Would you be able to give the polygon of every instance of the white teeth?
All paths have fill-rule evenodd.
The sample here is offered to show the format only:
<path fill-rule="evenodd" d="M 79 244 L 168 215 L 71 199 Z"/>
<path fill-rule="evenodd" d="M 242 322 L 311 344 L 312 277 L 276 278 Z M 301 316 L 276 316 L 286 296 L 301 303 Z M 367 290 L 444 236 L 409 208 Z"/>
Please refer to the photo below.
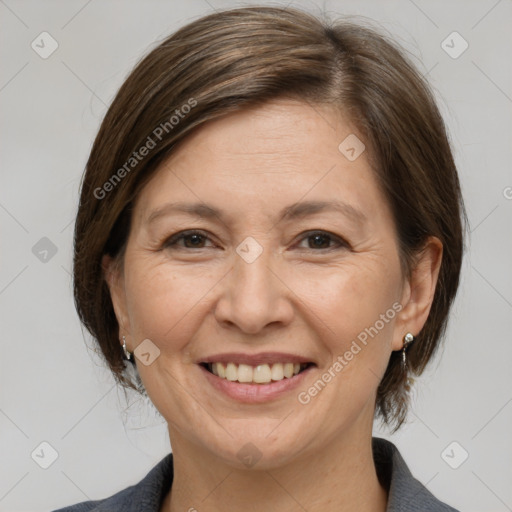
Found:
<path fill-rule="evenodd" d="M 226 367 L 225 378 L 228 380 L 233 381 L 238 380 L 238 371 L 237 366 L 232 363 L 228 363 Z"/>
<path fill-rule="evenodd" d="M 271 378 L 272 380 L 277 381 L 282 380 L 284 377 L 283 365 L 281 364 L 273 364 L 271 370 Z"/>
<path fill-rule="evenodd" d="M 253 381 L 257 383 L 268 383 L 272 380 L 271 376 L 271 372 L 270 368 L 268 364 L 262 364 L 264 365 L 259 365 L 254 369 L 253 374 Z"/>
<path fill-rule="evenodd" d="M 294 364 L 292 363 L 286 363 L 284 366 L 284 375 L 286 378 L 290 378 L 293 376 L 294 370 Z"/>
<path fill-rule="evenodd" d="M 253 369 L 250 365 L 240 364 L 238 367 L 238 381 L 242 383 L 248 383 L 252 382 L 253 378 Z"/>
<path fill-rule="evenodd" d="M 221 378 L 224 378 L 230 381 L 237 381 L 241 383 L 250 383 L 267 384 L 273 381 L 279 381 L 285 378 L 291 378 L 298 373 L 307 366 L 299 363 L 276 363 L 271 365 L 267 364 L 262 364 L 255 367 L 245 364 L 238 365 L 234 363 L 229 363 L 225 365 L 222 363 L 211 363 L 207 366 L 213 374 Z"/>

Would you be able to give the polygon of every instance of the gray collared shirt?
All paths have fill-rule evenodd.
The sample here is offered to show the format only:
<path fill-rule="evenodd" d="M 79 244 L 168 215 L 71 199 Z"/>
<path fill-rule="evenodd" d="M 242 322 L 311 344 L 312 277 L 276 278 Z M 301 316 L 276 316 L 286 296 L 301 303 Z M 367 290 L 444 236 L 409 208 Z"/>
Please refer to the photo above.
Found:
<path fill-rule="evenodd" d="M 413 477 L 406 464 L 395 445 L 384 439 L 373 437 L 372 444 L 374 459 L 379 480 L 388 491 L 388 503 L 386 512 L 458 512 L 457 510 L 439 501 L 428 491 L 426 487 Z M 85 502 L 59 509 L 53 512 L 158 512 L 165 496 L 169 490 L 173 477 L 173 465 L 172 452 L 159 462 L 140 482 L 125 489 L 106 499 Z"/>

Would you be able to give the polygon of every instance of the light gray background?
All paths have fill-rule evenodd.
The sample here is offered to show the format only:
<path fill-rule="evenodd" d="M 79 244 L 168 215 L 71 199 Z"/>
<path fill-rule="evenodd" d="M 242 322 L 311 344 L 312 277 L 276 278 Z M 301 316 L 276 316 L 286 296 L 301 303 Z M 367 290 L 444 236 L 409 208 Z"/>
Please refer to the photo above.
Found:
<path fill-rule="evenodd" d="M 186 23 L 216 9 L 251 4 L 213 0 L 173 1 L 42 1 L 0 0 L 1 73 L 0 94 L 2 139 L 1 156 L 0 220 L 1 226 L 0 275 L 1 345 L 0 368 L 0 511 L 44 511 L 80 501 L 105 497 L 140 480 L 170 449 L 165 425 L 152 409 L 131 400 L 127 404 L 94 350 L 94 344 L 82 332 L 73 306 L 71 281 L 73 220 L 76 210 L 80 179 L 94 136 L 108 105 L 132 66 L 159 40 Z M 431 79 L 450 130 L 471 223 L 471 245 L 464 264 L 463 281 L 453 313 L 444 354 L 434 362 L 416 386 L 414 410 L 403 429 L 391 437 L 376 426 L 375 434 L 393 439 L 415 475 L 437 496 L 463 511 L 503 512 L 512 509 L 512 373 L 512 272 L 511 73 L 512 5 L 510 0 L 452 1 L 401 0 L 391 1 L 333 1 L 290 2 L 316 12 L 363 15 L 378 21 L 414 55 L 419 67 Z M 49 32 L 60 46 L 48 59 L 42 59 L 30 46 L 43 30 Z M 458 469 L 452 469 L 440 454 L 454 440 L 470 455 Z M 470 44 L 464 53 L 454 60 L 440 45 L 455 30 Z M 32 247 L 45 236 L 58 248 L 55 255 L 34 254 Z M 39 444 L 46 440 L 59 455 L 47 470 L 39 466 L 52 450 Z M 462 451 L 457 447 L 451 454 L 450 463 L 460 462 Z"/>

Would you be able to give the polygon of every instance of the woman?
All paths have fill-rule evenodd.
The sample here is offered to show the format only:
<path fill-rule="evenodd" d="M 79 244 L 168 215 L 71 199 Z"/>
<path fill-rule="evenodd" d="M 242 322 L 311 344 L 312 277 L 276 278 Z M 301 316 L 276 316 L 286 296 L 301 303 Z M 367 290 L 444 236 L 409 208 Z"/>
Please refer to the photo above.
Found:
<path fill-rule="evenodd" d="M 255 6 L 212 14 L 180 29 L 141 61 L 122 86 L 105 117 L 91 152 L 83 182 L 75 233 L 74 297 L 81 320 L 97 340 L 117 381 L 147 394 L 168 424 L 172 451 L 139 483 L 104 500 L 79 504 L 60 511 L 139 510 L 160 512 L 237 510 L 378 511 L 453 511 L 413 478 L 394 444 L 371 435 L 375 415 L 397 429 L 406 417 L 411 374 L 420 375 L 438 347 L 457 288 L 462 257 L 464 212 L 459 183 L 444 125 L 427 85 L 395 45 L 373 30 L 348 22 L 327 23 L 298 10 Z"/>

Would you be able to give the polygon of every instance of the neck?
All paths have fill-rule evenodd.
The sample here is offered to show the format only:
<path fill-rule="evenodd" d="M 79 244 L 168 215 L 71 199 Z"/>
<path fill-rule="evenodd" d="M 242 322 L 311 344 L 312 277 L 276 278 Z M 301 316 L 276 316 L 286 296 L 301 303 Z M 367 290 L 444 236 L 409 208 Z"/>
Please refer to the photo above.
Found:
<path fill-rule="evenodd" d="M 298 457 L 290 464 L 271 470 L 242 470 L 236 469 L 193 445 L 173 432 L 173 444 L 174 476 L 172 487 L 161 508 L 161 512 L 191 511 L 214 512 L 229 510 L 277 510 L 284 512 L 303 510 L 310 512 L 386 512 L 387 492 L 379 483 L 373 459 L 370 435 L 358 436 L 358 440 L 349 439 L 335 440 L 323 451 Z"/>

